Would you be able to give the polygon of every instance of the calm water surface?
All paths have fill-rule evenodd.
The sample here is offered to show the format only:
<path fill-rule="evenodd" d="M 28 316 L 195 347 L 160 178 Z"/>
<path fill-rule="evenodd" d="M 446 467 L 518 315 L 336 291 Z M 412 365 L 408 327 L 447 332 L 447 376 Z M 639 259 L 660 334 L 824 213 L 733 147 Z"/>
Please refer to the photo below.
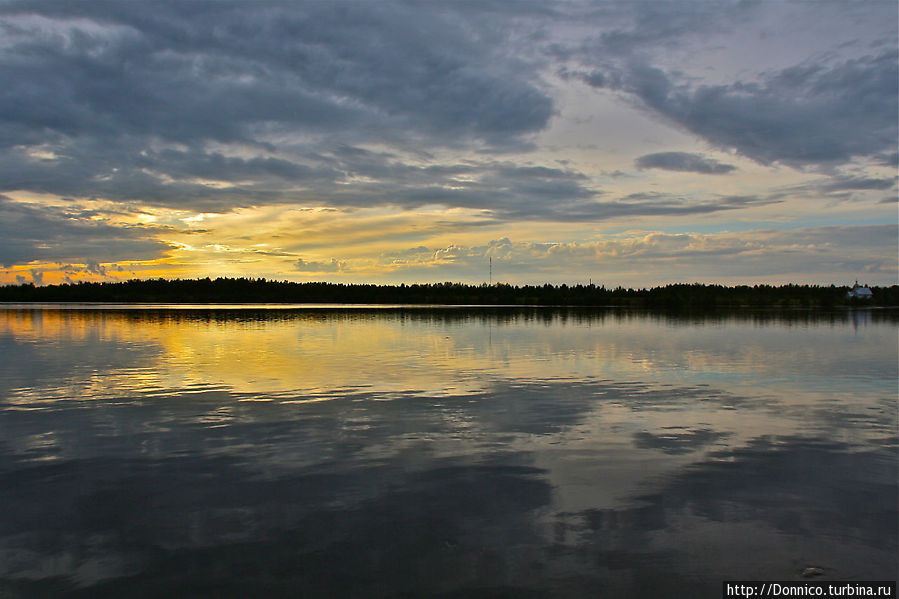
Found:
<path fill-rule="evenodd" d="M 783 316 L 750 314 L 686 318 L 627 313 L 448 309 L 276 309 L 256 308 L 26 309 L 7 306 L 0 319 L 0 597 L 721 597 L 721 580 L 792 580 L 812 565 L 834 580 L 897 579 L 897 317 L 887 311 Z"/>

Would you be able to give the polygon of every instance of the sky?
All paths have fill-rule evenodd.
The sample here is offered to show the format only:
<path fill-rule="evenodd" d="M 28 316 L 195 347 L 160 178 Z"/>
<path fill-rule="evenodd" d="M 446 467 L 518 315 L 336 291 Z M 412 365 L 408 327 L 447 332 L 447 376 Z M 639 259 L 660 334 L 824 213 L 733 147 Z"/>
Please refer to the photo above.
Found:
<path fill-rule="evenodd" d="M 899 125 L 899 4 L 890 1 L 693 1 L 561 2 L 496 0 L 428 2 L 411 0 L 276 2 L 0 0 L 0 284 L 52 283 L 142 278 L 261 277 L 279 280 L 383 283 L 458 282 L 556 283 L 643 287 L 685 282 L 728 284 L 786 283 L 891 285 L 899 283 L 899 214 L 897 208 Z"/>

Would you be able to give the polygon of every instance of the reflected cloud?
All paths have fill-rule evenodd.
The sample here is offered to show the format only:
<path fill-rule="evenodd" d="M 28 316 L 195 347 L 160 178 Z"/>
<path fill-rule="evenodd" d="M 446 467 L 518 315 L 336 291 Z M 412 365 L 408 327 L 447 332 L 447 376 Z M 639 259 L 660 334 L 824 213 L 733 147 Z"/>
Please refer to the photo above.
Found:
<path fill-rule="evenodd" d="M 684 431 L 682 427 L 666 427 L 666 431 L 660 434 L 655 434 L 644 431 L 634 434 L 635 446 L 642 449 L 656 449 L 668 454 L 676 454 L 689 453 L 727 438 L 731 434 L 719 432 L 709 429 L 696 429 Z"/>
<path fill-rule="evenodd" d="M 0 443 L 0 592 L 78 597 L 153 596 L 227 591 L 243 595 L 510 596 L 593 593 L 599 587 L 616 596 L 720 593 L 720 580 L 735 577 L 791 579 L 808 563 L 822 566 L 828 578 L 884 579 L 896 574 L 896 493 L 895 318 L 883 315 L 853 320 L 847 313 L 781 319 L 770 314 L 698 318 L 625 312 L 386 309 L 3 310 L 0 345 L 23 358 L 1 364 Z"/>
<path fill-rule="evenodd" d="M 798 437 L 776 439 L 761 437 L 742 447 L 717 452 L 707 461 L 699 462 L 665 480 L 655 492 L 634 497 L 635 508 L 588 511 L 567 515 L 561 520 L 577 535 L 573 544 L 600 563 L 632 565 L 662 560 L 677 572 L 699 575 L 704 567 L 752 576 L 765 571 L 777 571 L 782 580 L 797 579 L 809 563 L 823 565 L 827 579 L 864 579 L 879 576 L 889 578 L 897 573 L 894 556 L 897 546 L 897 485 L 895 448 L 884 451 L 853 452 L 848 446 Z M 882 550 L 870 561 L 856 557 L 859 546 Z M 691 562 L 692 556 L 709 552 L 718 556 L 701 566 Z M 745 555 L 746 546 L 765 543 L 766 554 Z M 713 526 L 722 528 L 714 535 L 704 536 Z M 704 543 L 702 548 L 683 545 L 694 541 Z M 739 535 L 747 535 L 743 543 L 735 542 Z"/>

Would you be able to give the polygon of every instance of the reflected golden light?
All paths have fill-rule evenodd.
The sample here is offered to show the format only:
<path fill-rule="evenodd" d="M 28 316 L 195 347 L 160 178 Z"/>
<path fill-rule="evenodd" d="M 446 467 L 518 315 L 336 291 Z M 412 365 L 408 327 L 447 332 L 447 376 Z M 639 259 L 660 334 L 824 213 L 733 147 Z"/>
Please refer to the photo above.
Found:
<path fill-rule="evenodd" d="M 789 359 L 783 348 L 767 345 L 751 323 L 704 329 L 670 328 L 648 319 L 612 320 L 585 327 L 576 323 L 547 327 L 539 320 L 514 319 L 508 323 L 495 325 L 465 318 L 445 320 L 413 317 L 385 311 L 376 314 L 336 311 L 264 312 L 260 318 L 252 312 L 238 311 L 237 318 L 213 311 L 179 310 L 144 312 L 139 310 L 97 311 L 0 309 L 0 334 L 31 343 L 61 343 L 81 347 L 96 343 L 110 351 L 138 352 L 143 357 L 125 371 L 111 370 L 96 374 L 97 388 L 139 384 L 147 388 L 180 389 L 193 385 L 217 387 L 252 396 L 289 395 L 281 399 L 297 399 L 296 395 L 352 388 L 389 392 L 415 390 L 439 394 L 480 392 L 493 381 L 578 380 L 601 378 L 611 380 L 682 380 L 685 385 L 723 383 L 736 394 L 747 374 L 769 379 L 773 397 L 796 406 L 817 402 L 831 390 L 816 389 L 802 380 L 793 383 L 778 372 Z M 814 362 L 839 364 L 841 343 L 828 350 L 817 348 L 805 358 L 812 375 Z M 835 332 L 822 331 L 819 336 L 829 339 Z M 730 342 L 733 337 L 745 340 L 738 346 Z M 702 335 L 707 341 L 697 344 L 696 335 Z M 390 373 L 403 372 L 399 380 Z"/>
<path fill-rule="evenodd" d="M 364 429 L 369 423 L 352 415 L 355 402 L 403 401 L 398 413 L 412 415 L 421 401 L 430 418 L 439 418 L 472 443 L 503 422 L 555 421 L 545 410 L 578 408 L 578 417 L 542 432 L 511 435 L 503 444 L 508 451 L 535 453 L 535 464 L 562 493 L 556 502 L 568 509 L 583 507 L 580 492 L 594 483 L 572 479 L 571 461 L 581 456 L 628 455 L 628 465 L 619 468 L 613 461 L 576 470 L 615 480 L 591 491 L 592 504 L 614 504 L 622 493 L 636 493 L 649 474 L 661 476 L 699 459 L 714 459 L 722 448 L 743 447 L 757 439 L 795 438 L 798 426 L 817 426 L 825 436 L 834 406 L 861 414 L 876 409 L 880 419 L 890 416 L 882 398 L 893 391 L 890 379 L 872 378 L 866 388 L 846 356 L 882 373 L 896 367 L 895 327 L 879 326 L 867 331 L 862 344 L 846 340 L 851 326 L 827 323 L 798 331 L 778 323 L 762 327 L 748 319 L 677 325 L 660 318 L 602 314 L 586 317 L 555 312 L 510 312 L 498 317 L 478 312 L 323 310 L 205 309 L 198 306 L 188 309 L 0 310 L 0 339 L 9 339 L 31 351 L 44 371 L 23 376 L 6 394 L 7 409 L 34 410 L 46 402 L 120 402 L 143 402 L 164 414 L 155 426 L 165 426 L 170 411 L 189 409 L 191 419 L 205 428 L 224 426 L 243 417 L 242 402 L 260 402 L 289 411 L 311 403 L 337 417 L 341 431 Z M 646 435 L 656 440 L 706 434 L 711 436 L 693 450 L 663 455 L 634 441 Z M 864 444 L 883 437 L 886 424 L 858 426 L 843 442 Z M 370 446 L 372 454 L 395 452 L 405 441 L 391 447 Z M 40 446 L 53 440 L 33 438 L 26 442 Z M 459 449 L 446 437 L 448 452 Z M 809 349 L 796 357 L 797 346 Z M 561 444 L 566 456 L 554 451 Z"/>

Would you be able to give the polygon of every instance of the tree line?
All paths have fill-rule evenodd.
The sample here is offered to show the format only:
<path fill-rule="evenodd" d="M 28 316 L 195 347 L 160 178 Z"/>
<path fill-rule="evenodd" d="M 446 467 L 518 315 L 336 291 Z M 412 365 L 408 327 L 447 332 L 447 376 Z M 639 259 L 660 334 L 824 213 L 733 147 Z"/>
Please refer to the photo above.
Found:
<path fill-rule="evenodd" d="M 701 309 L 742 307 L 785 308 L 833 308 L 847 306 L 899 306 L 899 285 L 872 288 L 873 298 L 864 300 L 848 299 L 848 286 L 786 285 L 747 285 L 729 286 L 701 284 L 675 284 L 641 289 L 587 285 L 533 285 L 438 283 L 389 285 L 275 281 L 262 278 L 233 278 L 161 279 L 136 279 L 120 282 L 84 282 L 39 286 L 29 284 L 0 286 L 0 302 L 202 303 L 325 303 L 585 306 L 611 306 L 636 308 Z"/>

